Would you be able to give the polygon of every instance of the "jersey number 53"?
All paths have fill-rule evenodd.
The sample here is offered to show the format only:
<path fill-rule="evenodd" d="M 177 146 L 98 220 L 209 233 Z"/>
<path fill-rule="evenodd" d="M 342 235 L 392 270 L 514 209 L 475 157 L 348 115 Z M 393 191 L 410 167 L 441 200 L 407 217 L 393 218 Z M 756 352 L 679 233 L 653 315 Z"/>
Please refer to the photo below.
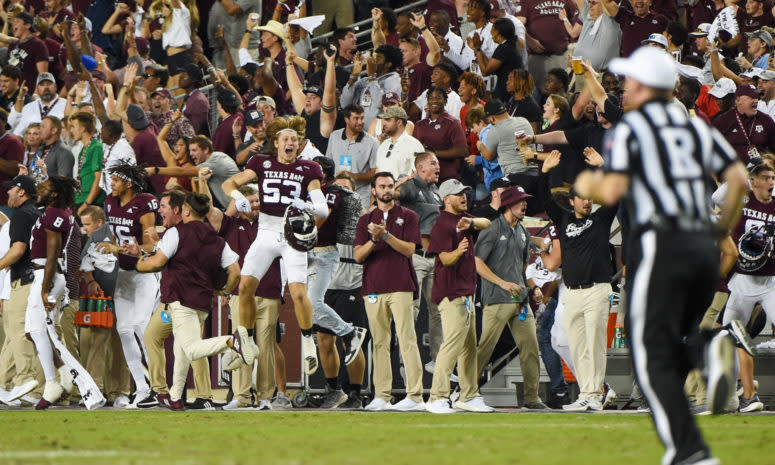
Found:
<path fill-rule="evenodd" d="M 302 187 L 300 182 L 288 179 L 265 179 L 262 188 L 263 196 L 262 203 L 275 203 L 290 204 L 293 198 L 297 198 L 301 196 Z"/>

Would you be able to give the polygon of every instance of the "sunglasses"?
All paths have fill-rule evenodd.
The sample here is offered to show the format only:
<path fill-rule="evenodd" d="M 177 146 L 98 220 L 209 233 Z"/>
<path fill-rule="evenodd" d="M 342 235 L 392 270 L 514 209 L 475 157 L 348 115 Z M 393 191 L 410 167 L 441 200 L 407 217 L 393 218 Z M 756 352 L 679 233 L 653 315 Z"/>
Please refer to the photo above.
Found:
<path fill-rule="evenodd" d="M 386 155 L 386 158 L 389 158 L 391 154 L 391 152 L 394 146 L 394 143 L 391 143 L 389 147 L 388 151 Z"/>
<path fill-rule="evenodd" d="M 155 77 L 155 74 L 142 73 L 141 77 L 146 79 Z"/>

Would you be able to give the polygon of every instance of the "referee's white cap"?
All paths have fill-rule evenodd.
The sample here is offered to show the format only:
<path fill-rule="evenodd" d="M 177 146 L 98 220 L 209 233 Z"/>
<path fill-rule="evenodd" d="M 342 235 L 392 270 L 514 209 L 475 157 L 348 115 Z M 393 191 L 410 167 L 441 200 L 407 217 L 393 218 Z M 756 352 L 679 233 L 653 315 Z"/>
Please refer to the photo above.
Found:
<path fill-rule="evenodd" d="M 648 87 L 659 89 L 673 89 L 678 81 L 678 72 L 675 59 L 665 51 L 651 46 L 643 46 L 638 49 L 627 58 L 616 58 L 611 61 L 608 69 L 613 73 L 631 78 Z"/>

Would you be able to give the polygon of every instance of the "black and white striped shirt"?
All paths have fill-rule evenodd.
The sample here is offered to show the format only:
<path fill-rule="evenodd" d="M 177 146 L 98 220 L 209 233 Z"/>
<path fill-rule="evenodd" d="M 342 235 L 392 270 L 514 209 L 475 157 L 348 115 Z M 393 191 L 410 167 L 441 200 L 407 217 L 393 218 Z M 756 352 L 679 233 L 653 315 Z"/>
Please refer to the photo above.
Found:
<path fill-rule="evenodd" d="M 648 226 L 657 218 L 695 222 L 709 225 L 711 208 L 709 181 L 712 174 L 719 176 L 731 164 L 737 160 L 735 151 L 715 128 L 710 127 L 698 118 L 690 118 L 674 106 L 660 102 L 649 102 L 638 109 L 628 112 L 608 135 L 604 144 L 604 151 L 607 155 L 604 171 L 625 174 L 630 178 L 630 194 L 633 207 L 634 228 Z"/>

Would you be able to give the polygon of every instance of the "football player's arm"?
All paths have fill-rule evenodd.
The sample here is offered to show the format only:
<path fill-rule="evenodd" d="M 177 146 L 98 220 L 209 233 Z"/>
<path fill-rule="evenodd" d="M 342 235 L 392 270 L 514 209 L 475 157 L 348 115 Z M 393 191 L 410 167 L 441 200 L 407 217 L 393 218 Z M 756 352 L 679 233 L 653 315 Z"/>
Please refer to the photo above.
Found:
<path fill-rule="evenodd" d="M 257 178 L 257 174 L 253 170 L 249 169 L 244 170 L 232 176 L 228 179 L 222 183 L 222 188 L 225 194 L 229 195 L 234 197 L 233 192 L 237 191 L 237 188 L 241 186 L 249 183 Z M 318 190 L 319 188 L 319 182 L 318 184 Z"/>
<path fill-rule="evenodd" d="M 722 178 L 728 185 L 728 189 L 721 210 L 721 214 L 717 223 L 718 229 L 727 235 L 732 225 L 736 224 L 742 213 L 743 198 L 748 188 L 748 179 L 747 172 L 744 165 L 739 161 L 732 164 L 724 170 Z"/>
<path fill-rule="evenodd" d="M 155 212 L 149 212 L 141 215 L 140 222 L 142 227 L 142 231 L 146 231 L 149 228 L 154 228 L 156 216 Z M 143 234 L 143 241 L 140 247 L 143 250 L 147 252 L 152 252 L 155 246 L 156 246 L 156 242 L 147 234 Z"/>
<path fill-rule="evenodd" d="M 157 250 L 155 254 L 147 258 L 142 258 L 138 261 L 136 266 L 136 270 L 141 273 L 151 273 L 161 271 L 167 263 L 168 259 L 164 253 L 160 250 Z"/>
<path fill-rule="evenodd" d="M 316 179 L 310 182 L 307 187 L 308 193 L 309 191 L 310 202 L 306 202 L 307 207 L 306 209 L 309 213 L 318 218 L 327 218 L 329 214 L 330 210 L 327 203 L 325 195 L 322 191 L 320 181 Z"/>
<path fill-rule="evenodd" d="M 238 261 L 233 263 L 227 267 L 227 279 L 226 284 L 223 291 L 223 295 L 230 295 L 233 290 L 237 285 L 239 281 L 241 272 L 240 267 Z"/>
<path fill-rule="evenodd" d="M 728 235 L 719 241 L 719 245 L 721 254 L 720 263 L 720 272 L 722 277 L 725 277 L 733 268 L 737 260 L 739 253 L 736 245 L 731 236 Z"/>
<path fill-rule="evenodd" d="M 56 272 L 57 265 L 57 261 L 62 249 L 62 236 L 60 232 L 46 229 L 46 260 L 41 291 L 42 300 L 45 308 L 49 309 L 53 308 L 54 304 L 48 302 L 48 293 L 52 286 L 54 276 Z"/>
<path fill-rule="evenodd" d="M 559 239 L 553 239 L 551 252 L 541 252 L 539 255 L 543 262 L 545 268 L 550 271 L 554 271 L 558 269 L 561 265 L 561 247 Z"/>

